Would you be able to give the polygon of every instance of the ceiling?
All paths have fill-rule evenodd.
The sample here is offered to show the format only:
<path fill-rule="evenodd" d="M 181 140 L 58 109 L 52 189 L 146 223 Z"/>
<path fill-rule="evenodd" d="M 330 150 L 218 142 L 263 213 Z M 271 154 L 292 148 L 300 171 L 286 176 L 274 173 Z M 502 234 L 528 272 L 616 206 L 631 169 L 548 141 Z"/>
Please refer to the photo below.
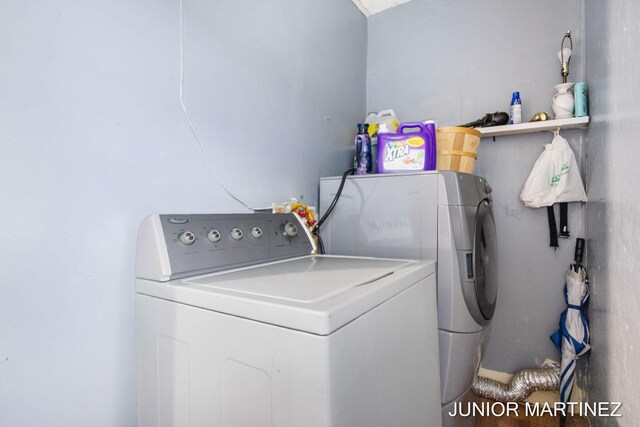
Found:
<path fill-rule="evenodd" d="M 364 15 L 368 17 L 377 13 L 409 1 L 411 0 L 352 0 L 353 2 L 359 9 Z"/>

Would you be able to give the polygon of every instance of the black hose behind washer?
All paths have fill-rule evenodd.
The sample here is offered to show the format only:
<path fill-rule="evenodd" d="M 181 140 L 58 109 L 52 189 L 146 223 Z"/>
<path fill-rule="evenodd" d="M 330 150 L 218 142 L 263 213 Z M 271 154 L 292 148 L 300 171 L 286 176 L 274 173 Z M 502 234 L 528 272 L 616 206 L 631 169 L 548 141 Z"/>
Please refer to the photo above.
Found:
<path fill-rule="evenodd" d="M 337 191 L 335 196 L 326 212 L 325 212 L 312 230 L 312 235 L 316 236 L 318 243 L 318 248 L 320 255 L 325 253 L 323 242 L 319 232 L 321 226 L 326 220 L 329 216 L 335 207 L 342 192 L 346 181 L 347 176 L 352 174 L 356 171 L 353 167 L 343 173 L 340 184 Z"/>

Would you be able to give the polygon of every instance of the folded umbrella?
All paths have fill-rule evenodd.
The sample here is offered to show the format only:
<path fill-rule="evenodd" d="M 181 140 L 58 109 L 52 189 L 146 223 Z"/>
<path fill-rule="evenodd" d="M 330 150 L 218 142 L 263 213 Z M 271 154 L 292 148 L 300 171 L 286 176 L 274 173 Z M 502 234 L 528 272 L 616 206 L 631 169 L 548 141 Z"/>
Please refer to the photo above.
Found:
<path fill-rule="evenodd" d="M 560 395 L 562 403 L 566 403 L 570 400 L 573 389 L 576 359 L 590 350 L 589 339 L 589 328 L 586 316 L 586 308 L 589 296 L 589 285 L 586 270 L 580 265 L 582 249 L 584 239 L 577 239 L 576 251 L 576 264 L 572 265 L 566 274 L 566 282 L 564 291 L 567 308 L 561 314 L 559 328 L 550 338 L 562 352 L 560 376 Z M 580 260 L 577 255 L 580 251 Z"/>

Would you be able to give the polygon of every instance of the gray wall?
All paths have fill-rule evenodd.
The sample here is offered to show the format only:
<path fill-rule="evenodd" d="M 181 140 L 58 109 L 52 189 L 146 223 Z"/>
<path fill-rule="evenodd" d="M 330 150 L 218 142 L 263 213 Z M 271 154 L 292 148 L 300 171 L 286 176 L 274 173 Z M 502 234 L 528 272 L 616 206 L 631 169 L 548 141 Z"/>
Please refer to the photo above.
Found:
<path fill-rule="evenodd" d="M 640 57 L 637 41 L 640 37 L 640 4 L 631 0 L 603 2 L 588 0 L 586 4 L 586 45 L 589 53 L 587 60 L 587 80 L 590 92 L 590 111 L 592 122 L 587 133 L 587 173 L 588 195 L 587 213 L 588 257 L 592 287 L 590 311 L 592 348 L 589 360 L 588 392 L 591 401 L 623 401 L 623 419 L 601 418 L 598 425 L 614 425 L 616 421 L 625 426 L 640 426 L 640 407 L 636 398 L 640 393 L 640 384 L 637 380 L 637 368 L 640 357 L 640 346 L 635 342 L 640 335 L 640 291 L 637 284 L 640 273 L 640 193 L 638 188 L 640 184 L 638 132 L 640 113 L 638 105 Z"/>
<path fill-rule="evenodd" d="M 302 1 L 184 1 L 184 100 L 202 147 L 196 142 L 180 105 L 181 1 L 15 1 L 0 1 L 0 139 L 0 197 L 2 201 L 0 263 L 0 426 L 135 426 L 135 347 L 134 256 L 137 228 L 143 217 L 154 212 L 218 212 L 247 211 L 223 191 L 222 183 L 249 205 L 262 206 L 296 196 L 315 202 L 319 176 L 335 175 L 349 166 L 353 125 L 365 114 L 366 21 L 354 5 L 346 0 Z"/>
<path fill-rule="evenodd" d="M 554 85 L 561 82 L 556 54 L 565 31 L 573 30 L 575 52 L 571 64 L 571 81 L 582 81 L 584 66 L 583 6 L 580 0 L 561 1 L 515 2 L 506 0 L 442 2 L 434 0 L 416 0 L 370 17 L 367 92 L 367 110 L 394 108 L 403 122 L 436 118 L 442 127 L 465 123 L 497 110 L 508 111 L 512 92 L 519 89 L 523 103 L 523 120 L 528 120 L 538 111 L 551 112 L 550 103 Z M 573 259 L 574 237 L 584 235 L 584 208 L 577 204 L 570 205 L 570 228 L 573 237 L 556 251 L 548 247 L 546 209 L 526 209 L 518 198 L 523 184 L 545 143 L 551 142 L 552 135 L 547 133 L 482 140 L 476 173 L 486 177 L 494 189 L 495 212 L 499 241 L 500 287 L 492 334 L 484 362 L 485 367 L 502 371 L 511 371 L 540 364 L 547 357 L 558 359 L 560 355 L 547 337 L 557 328 L 560 313 L 564 307 L 562 292 L 565 271 Z M 569 140 L 581 163 L 584 131 L 566 131 L 562 135 Z"/>

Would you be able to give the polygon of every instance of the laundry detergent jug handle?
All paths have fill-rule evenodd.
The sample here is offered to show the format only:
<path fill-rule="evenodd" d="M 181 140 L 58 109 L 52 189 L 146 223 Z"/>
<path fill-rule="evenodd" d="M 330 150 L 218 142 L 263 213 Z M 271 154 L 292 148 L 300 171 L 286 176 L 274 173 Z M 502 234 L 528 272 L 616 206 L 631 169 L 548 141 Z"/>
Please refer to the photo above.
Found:
<path fill-rule="evenodd" d="M 388 110 L 383 110 L 378 113 L 378 116 L 379 118 L 388 117 L 396 118 L 397 117 L 393 109 L 386 109 Z"/>
<path fill-rule="evenodd" d="M 419 128 L 421 132 L 427 132 L 427 128 L 426 127 L 423 123 L 417 122 L 409 122 L 405 123 L 402 123 L 399 127 L 397 133 L 400 134 L 404 133 L 404 129 Z"/>

